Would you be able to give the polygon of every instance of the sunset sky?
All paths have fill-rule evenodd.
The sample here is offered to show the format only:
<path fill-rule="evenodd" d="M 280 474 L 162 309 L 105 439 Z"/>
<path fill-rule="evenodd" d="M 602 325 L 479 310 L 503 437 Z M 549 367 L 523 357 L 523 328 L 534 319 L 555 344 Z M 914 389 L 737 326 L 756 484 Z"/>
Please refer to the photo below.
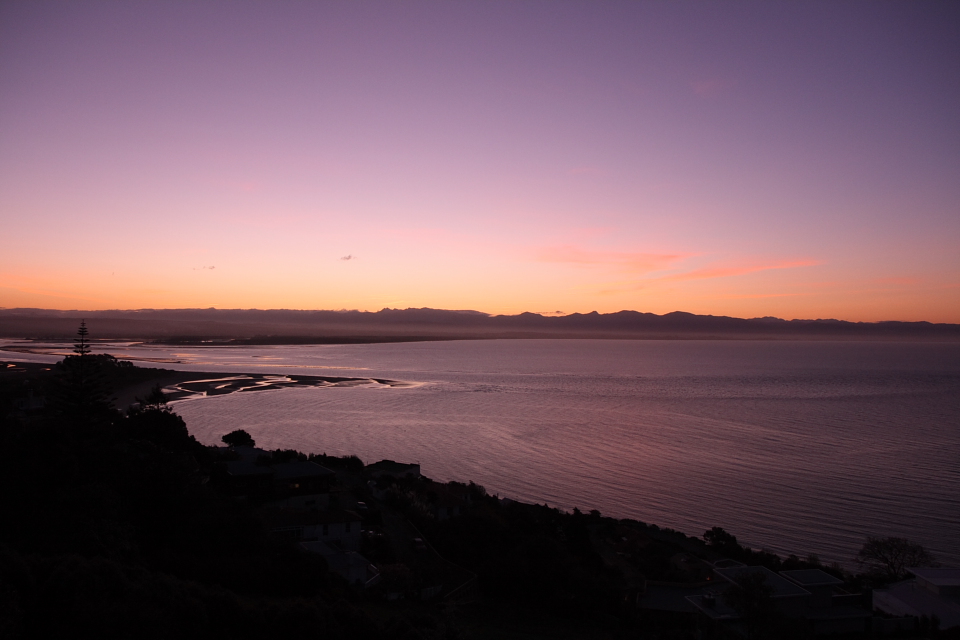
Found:
<path fill-rule="evenodd" d="M 960 322 L 960 2 L 53 2 L 0 3 L 0 306 L 75 309 L 212 307 L 376 310 L 385 307 L 428 307 L 491 312 L 685 311 L 717 315 Z"/>

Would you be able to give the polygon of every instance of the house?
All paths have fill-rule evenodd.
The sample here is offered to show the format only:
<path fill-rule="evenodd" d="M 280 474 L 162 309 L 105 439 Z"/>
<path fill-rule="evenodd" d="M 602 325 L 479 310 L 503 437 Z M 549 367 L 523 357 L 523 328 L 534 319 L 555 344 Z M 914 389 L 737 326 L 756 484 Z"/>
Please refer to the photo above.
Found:
<path fill-rule="evenodd" d="M 726 590 L 761 577 L 778 612 L 804 625 L 816 634 L 851 633 L 862 633 L 870 629 L 871 612 L 862 606 L 860 595 L 847 594 L 839 589 L 843 581 L 819 569 L 784 571 L 778 574 L 762 566 L 733 566 L 722 568 L 715 568 L 713 573 L 726 582 L 704 594 L 691 596 L 686 599 L 704 616 L 714 624 L 743 631 L 743 620 L 738 611 L 729 605 L 723 595 Z"/>
<path fill-rule="evenodd" d="M 807 610 L 804 616 L 816 634 L 853 633 L 862 633 L 869 629 L 872 614 L 868 607 L 864 607 L 863 597 L 859 594 L 848 594 L 841 589 L 843 581 L 819 569 L 807 569 L 804 570 L 780 571 L 781 575 L 810 593 Z"/>
<path fill-rule="evenodd" d="M 814 608 L 830 607 L 834 588 L 843 584 L 842 580 L 819 569 L 780 571 L 781 575 L 810 593 L 809 605 Z"/>
<path fill-rule="evenodd" d="M 336 473 L 314 462 L 298 461 L 270 465 L 274 471 L 273 478 L 273 499 L 281 506 L 296 508 L 316 508 L 328 506 L 331 486 L 335 483 Z"/>
<path fill-rule="evenodd" d="M 417 492 L 423 496 L 430 511 L 437 520 L 442 521 L 460 515 L 467 510 L 470 500 L 468 491 L 465 485 L 446 484 L 428 480 L 417 485 Z"/>
<path fill-rule="evenodd" d="M 16 399 L 15 404 L 17 411 L 24 413 L 36 410 L 43 409 L 46 405 L 46 400 L 44 396 L 35 396 L 32 388 L 28 388 L 25 396 L 22 396 Z"/>
<path fill-rule="evenodd" d="M 380 582 L 380 573 L 378 569 L 360 554 L 354 551 L 344 551 L 333 547 L 321 541 L 312 541 L 310 542 L 301 542 L 300 547 L 307 552 L 321 555 L 326 561 L 330 570 L 344 577 L 349 583 L 358 585 L 368 588 Z"/>
<path fill-rule="evenodd" d="M 254 447 L 243 445 L 234 445 L 225 447 L 217 447 L 221 451 L 233 452 L 239 461 L 255 462 L 264 457 L 271 458 L 271 452 L 258 447 Z"/>
<path fill-rule="evenodd" d="M 299 541 L 320 541 L 343 550 L 357 550 L 360 546 L 362 518 L 354 512 L 341 509 L 328 509 L 324 510 L 312 509 L 272 508 L 265 511 L 265 522 L 272 535 Z"/>
<path fill-rule="evenodd" d="M 734 567 L 714 570 L 715 574 L 726 581 L 732 586 L 738 586 L 742 582 L 761 575 L 765 584 L 772 591 L 771 598 L 775 604 L 778 611 L 790 617 L 802 617 L 806 612 L 809 606 L 810 593 L 795 583 L 762 566 Z"/>
<path fill-rule="evenodd" d="M 873 593 L 873 609 L 891 616 L 918 618 L 925 616 L 929 618 L 936 616 L 940 621 L 940 630 L 960 626 L 960 569 L 918 567 L 908 569 L 914 578 L 891 585 L 884 589 L 876 589 Z M 910 627 L 916 626 L 914 621 Z"/>
<path fill-rule="evenodd" d="M 231 449 L 239 459 L 223 463 L 218 479 L 218 485 L 225 494 L 238 498 L 247 498 L 276 502 L 281 506 L 296 508 L 318 508 L 328 505 L 330 489 L 335 483 L 336 473 L 313 462 L 298 460 L 272 463 L 272 453 L 258 448 L 239 446 Z"/>
<path fill-rule="evenodd" d="M 237 498 L 268 496 L 272 488 L 274 471 L 271 467 L 259 464 L 250 460 L 229 461 L 223 465 L 223 474 L 219 476 L 217 483 L 225 494 Z"/>

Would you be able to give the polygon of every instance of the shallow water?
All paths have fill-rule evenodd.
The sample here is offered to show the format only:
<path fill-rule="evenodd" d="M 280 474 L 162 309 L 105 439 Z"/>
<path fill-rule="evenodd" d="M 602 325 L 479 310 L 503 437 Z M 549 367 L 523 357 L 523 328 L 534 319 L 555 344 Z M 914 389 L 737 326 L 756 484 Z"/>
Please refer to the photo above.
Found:
<path fill-rule="evenodd" d="M 199 441 L 214 445 L 224 433 L 240 427 L 250 432 L 261 447 L 356 455 L 369 462 L 384 458 L 421 463 L 424 474 L 436 479 L 472 480 L 503 496 L 565 508 L 598 509 L 606 515 L 636 518 L 696 535 L 717 524 L 752 546 L 848 564 L 867 535 L 898 535 L 922 543 L 949 564 L 960 565 L 960 345 L 851 342 L 504 340 L 361 345 L 173 348 L 118 346 L 110 352 L 178 360 L 162 366 L 185 370 L 292 373 L 390 379 L 416 383 L 406 388 L 373 383 L 354 387 L 301 388 L 233 394 L 180 402 L 175 406 Z"/>

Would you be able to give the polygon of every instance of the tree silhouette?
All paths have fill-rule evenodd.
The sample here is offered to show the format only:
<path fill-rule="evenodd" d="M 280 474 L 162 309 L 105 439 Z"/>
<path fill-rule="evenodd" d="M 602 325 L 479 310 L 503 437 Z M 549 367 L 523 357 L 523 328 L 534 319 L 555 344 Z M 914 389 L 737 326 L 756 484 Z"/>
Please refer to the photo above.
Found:
<path fill-rule="evenodd" d="M 68 355 L 56 365 L 57 381 L 54 397 L 54 406 L 63 415 L 83 423 L 96 422 L 107 418 L 113 409 L 108 386 L 103 370 L 103 361 L 112 357 L 92 355 L 88 337 L 88 329 L 82 320 L 74 342 L 73 355 Z"/>
<path fill-rule="evenodd" d="M 74 349 L 74 353 L 82 357 L 90 354 L 91 350 L 87 340 L 88 331 L 85 324 L 85 320 L 82 320 L 77 332 L 77 338 L 74 339 L 75 344 Z"/>
<path fill-rule="evenodd" d="M 881 538 L 869 537 L 856 556 L 856 562 L 871 576 L 886 581 L 893 581 L 906 579 L 911 574 L 906 570 L 910 567 L 927 566 L 936 566 L 937 562 L 932 554 L 918 544 L 901 537 L 891 537 Z"/>
<path fill-rule="evenodd" d="M 734 535 L 727 532 L 722 527 L 714 527 L 703 534 L 703 539 L 708 546 L 720 553 L 731 557 L 735 557 L 739 556 L 742 549 Z"/>
<path fill-rule="evenodd" d="M 241 429 L 242 430 L 236 430 L 225 435 L 220 439 L 225 443 L 231 446 L 244 446 L 255 447 L 255 440 L 246 431 Z"/>
<path fill-rule="evenodd" d="M 169 398 L 163 391 L 160 385 L 156 384 L 144 398 L 137 397 L 136 400 L 139 404 L 140 410 L 147 411 L 153 410 L 157 411 L 170 412 L 171 410 L 168 404 Z"/>

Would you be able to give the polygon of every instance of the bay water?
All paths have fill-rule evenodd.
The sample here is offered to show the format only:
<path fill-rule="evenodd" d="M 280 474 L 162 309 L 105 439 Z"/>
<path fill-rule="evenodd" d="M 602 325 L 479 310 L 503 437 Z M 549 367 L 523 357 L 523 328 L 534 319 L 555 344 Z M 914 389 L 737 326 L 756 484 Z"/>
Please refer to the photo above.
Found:
<path fill-rule="evenodd" d="M 213 445 L 233 429 L 246 429 L 261 447 L 340 455 L 355 454 L 368 463 L 386 458 L 421 464 L 423 474 L 437 480 L 473 481 L 503 497 L 636 519 L 696 535 L 720 525 L 748 546 L 848 565 L 867 536 L 902 536 L 924 545 L 947 565 L 960 566 L 960 345 L 951 343 L 733 341 L 493 340 L 357 345 L 176 347 L 116 345 L 112 354 L 175 361 L 161 366 L 183 370 L 344 376 L 369 379 L 368 384 L 234 393 L 179 401 L 174 407 L 200 442 Z"/>

